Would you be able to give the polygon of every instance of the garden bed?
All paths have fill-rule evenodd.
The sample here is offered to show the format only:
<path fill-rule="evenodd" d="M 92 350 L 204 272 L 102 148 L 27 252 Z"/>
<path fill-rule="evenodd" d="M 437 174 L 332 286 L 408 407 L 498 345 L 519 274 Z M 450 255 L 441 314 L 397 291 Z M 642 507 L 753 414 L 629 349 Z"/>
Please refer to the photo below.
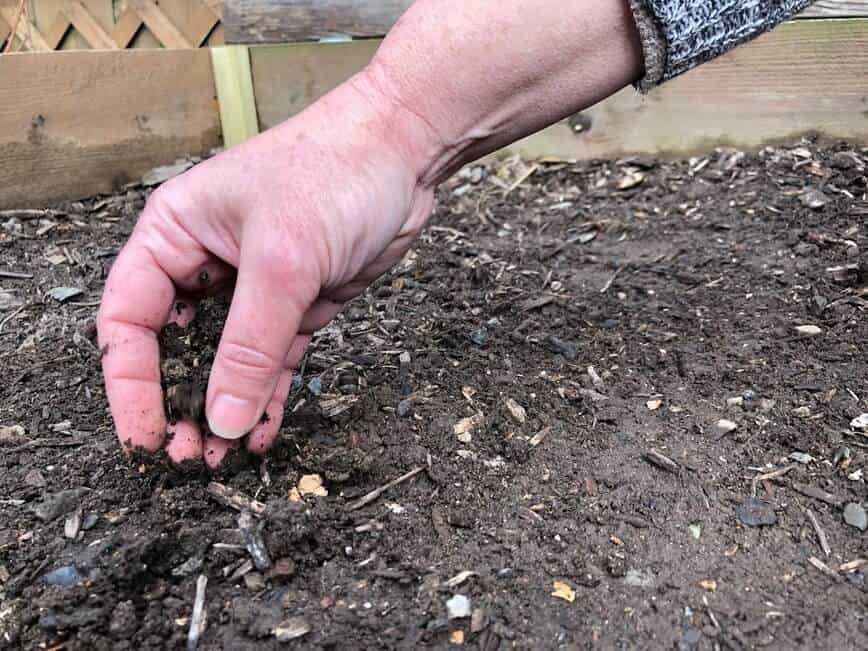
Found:
<path fill-rule="evenodd" d="M 4 376 L 0 406 L 0 647 L 159 649 L 186 645 L 198 582 L 207 618 L 197 648 L 444 648 L 460 642 L 474 648 L 864 648 L 868 643 L 864 517 L 867 437 L 853 420 L 868 410 L 868 248 L 865 149 L 802 142 L 749 155 L 728 151 L 689 161 L 642 160 L 531 164 L 517 161 L 465 171 L 444 186 L 432 225 L 406 260 L 315 339 L 292 394 L 278 447 L 266 460 L 240 457 L 216 476 L 197 468 L 171 469 L 160 459 L 127 459 L 115 440 L 102 386 L 92 322 L 107 269 L 134 223 L 149 190 L 140 187 L 47 211 L 6 212 L 0 222 L 0 356 Z M 205 358 L 213 351 L 225 305 L 206 304 L 188 333 L 167 333 Z M 413 475 L 360 504 L 359 499 L 407 474 Z M 328 495 L 309 493 L 318 475 Z M 253 523 L 233 508 L 248 505 Z"/>

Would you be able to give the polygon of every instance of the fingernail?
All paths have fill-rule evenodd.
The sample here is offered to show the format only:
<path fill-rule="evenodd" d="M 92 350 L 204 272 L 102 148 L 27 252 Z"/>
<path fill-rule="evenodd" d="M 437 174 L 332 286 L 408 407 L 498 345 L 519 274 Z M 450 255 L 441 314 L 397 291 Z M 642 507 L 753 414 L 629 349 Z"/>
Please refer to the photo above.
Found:
<path fill-rule="evenodd" d="M 224 439 L 237 439 L 246 435 L 251 427 L 250 423 L 255 422 L 257 407 L 252 401 L 228 394 L 218 394 L 208 410 L 207 418 L 209 427 L 214 435 Z"/>

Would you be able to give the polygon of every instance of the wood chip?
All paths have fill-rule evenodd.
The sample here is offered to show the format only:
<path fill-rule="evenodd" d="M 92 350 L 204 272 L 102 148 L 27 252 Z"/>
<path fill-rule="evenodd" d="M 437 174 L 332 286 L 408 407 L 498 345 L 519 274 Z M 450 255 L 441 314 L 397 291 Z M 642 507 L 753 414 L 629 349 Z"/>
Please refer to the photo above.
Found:
<path fill-rule="evenodd" d="M 752 494 L 755 498 L 757 494 L 757 487 L 760 482 L 778 478 L 786 474 L 797 467 L 797 464 L 792 464 L 783 468 L 759 475 L 753 478 L 752 483 Z"/>
<path fill-rule="evenodd" d="M 274 628 L 272 632 L 278 642 L 284 642 L 300 638 L 310 632 L 311 628 L 305 617 L 297 616 L 299 617 L 292 617 L 281 622 Z"/>
<path fill-rule="evenodd" d="M 261 517 L 266 509 L 266 505 L 251 498 L 238 490 L 217 482 L 211 482 L 207 487 L 207 492 L 218 501 L 227 506 L 237 511 L 248 511 L 257 516 Z"/>
<path fill-rule="evenodd" d="M 863 568 L 868 567 L 868 559 L 858 559 L 851 561 L 847 562 L 840 565 L 839 569 L 841 572 L 850 573 L 855 572 Z"/>
<path fill-rule="evenodd" d="M 64 529 L 64 534 L 67 539 L 73 540 L 77 537 L 81 527 L 82 517 L 82 510 L 79 508 L 66 518 Z"/>
<path fill-rule="evenodd" d="M 557 580 L 553 582 L 553 591 L 550 596 L 564 600 L 570 603 L 574 602 L 576 597 L 576 593 L 570 585 L 565 582 Z"/>
<path fill-rule="evenodd" d="M 529 444 L 531 447 L 535 447 L 542 443 L 543 441 L 551 431 L 553 427 L 547 426 L 538 432 L 529 440 Z"/>
<path fill-rule="evenodd" d="M 252 559 L 255 566 L 258 570 L 266 570 L 272 567 L 272 563 L 260 531 L 253 518 L 252 514 L 248 511 L 242 511 L 238 518 L 238 527 L 246 548 Z"/>

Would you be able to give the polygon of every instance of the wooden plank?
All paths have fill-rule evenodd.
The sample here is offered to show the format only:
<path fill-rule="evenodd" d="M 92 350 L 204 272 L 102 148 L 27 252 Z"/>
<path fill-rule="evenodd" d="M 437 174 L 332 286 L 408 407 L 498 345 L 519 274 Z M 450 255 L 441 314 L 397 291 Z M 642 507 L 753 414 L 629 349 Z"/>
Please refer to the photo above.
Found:
<path fill-rule="evenodd" d="M 629 88 L 585 112 L 592 126 L 578 134 L 565 121 L 514 145 L 509 150 L 531 156 L 558 156 L 568 158 L 600 158 L 634 154 L 683 155 L 708 151 L 721 144 L 750 149 L 814 132 L 868 144 L 868 20 L 864 19 L 793 21 L 710 63 L 664 85 L 644 98 Z M 261 128 L 266 129 L 295 114 L 369 62 L 377 44 L 365 41 L 344 44 L 263 46 L 251 49 L 251 60 Z"/>
<path fill-rule="evenodd" d="M 194 47 L 184 34 L 170 21 L 162 10 L 151 0 L 132 0 L 130 4 L 138 13 L 147 27 L 167 49 L 188 49 Z"/>
<path fill-rule="evenodd" d="M 52 202 L 107 192 L 136 179 L 154 166 L 166 164 L 186 155 L 204 153 L 219 145 L 219 127 L 210 57 L 204 49 L 171 51 L 159 50 L 91 51 L 13 54 L 0 57 L 0 88 L 4 88 L 0 109 L 0 208 L 45 205 Z"/>
<path fill-rule="evenodd" d="M 62 25 L 58 20 L 68 20 L 64 13 L 75 0 L 30 0 L 31 14 L 34 23 L 44 36 L 50 46 L 57 36 Z M 114 23 L 114 16 L 112 6 L 112 0 L 79 0 L 91 17 L 106 33 L 110 33 Z M 51 49 L 77 50 L 93 48 L 86 35 L 74 28 L 63 33 Z"/>
<path fill-rule="evenodd" d="M 117 49 L 117 45 L 111 37 L 96 20 L 82 3 L 78 1 L 73 1 L 68 4 L 63 13 L 73 25 L 84 37 L 88 42 L 92 49 Z"/>
<path fill-rule="evenodd" d="M 246 46 L 236 45 L 210 48 L 224 143 L 228 148 L 256 135 L 258 131 L 257 109 L 252 80 L 249 52 Z"/>
<path fill-rule="evenodd" d="M 806 10 L 799 15 L 798 18 L 829 18 L 864 17 L 868 16 L 868 0 L 821 0 L 816 2 Z"/>
<path fill-rule="evenodd" d="M 378 2 L 367 0 L 225 0 L 223 21 L 228 43 L 280 43 L 317 40 L 338 35 L 345 35 L 357 38 L 380 37 L 386 33 L 411 4 L 413 0 L 382 0 Z"/>
<path fill-rule="evenodd" d="M 261 130 L 272 127 L 300 111 L 360 70 L 368 63 L 379 45 L 378 41 L 366 40 L 351 43 L 315 44 L 264 45 L 250 48 L 254 87 Z"/>

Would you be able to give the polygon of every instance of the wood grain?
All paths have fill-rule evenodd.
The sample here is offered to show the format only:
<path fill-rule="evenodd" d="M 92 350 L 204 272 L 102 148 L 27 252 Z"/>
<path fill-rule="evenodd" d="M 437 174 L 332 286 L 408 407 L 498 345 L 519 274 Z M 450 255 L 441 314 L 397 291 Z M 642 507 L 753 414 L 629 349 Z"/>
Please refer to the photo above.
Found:
<path fill-rule="evenodd" d="M 769 142 L 795 138 L 810 131 L 868 144 L 868 20 L 864 19 L 794 21 L 643 96 L 628 88 L 584 113 L 592 127 L 578 134 L 565 121 L 508 148 L 533 157 L 597 158 L 635 154 L 680 155 L 707 151 L 721 144 L 753 149 Z M 364 41 L 343 44 L 300 44 L 251 48 L 251 58 L 261 129 L 269 128 L 301 110 L 369 62 L 377 42 Z"/>
<path fill-rule="evenodd" d="M 186 155 L 206 152 L 219 144 L 219 124 L 209 52 L 203 49 L 171 51 L 159 50 L 91 51 L 12 54 L 0 57 L 0 86 L 3 90 L 0 118 L 0 208 L 39 205 L 106 192 L 136 179 L 155 166 L 169 163 Z"/>
<path fill-rule="evenodd" d="M 384 35 L 411 4 L 413 0 L 226 0 L 223 19 L 227 42 L 234 43 L 280 43 L 317 40 L 338 35 L 344 35 L 360 38 L 378 37 Z"/>
<path fill-rule="evenodd" d="M 224 21 L 227 43 L 284 43 L 316 40 L 337 35 L 348 35 L 360 39 L 384 36 L 411 4 L 413 0 L 386 0 L 379 2 L 372 0 L 226 0 Z M 820 0 L 807 9 L 798 18 L 868 17 L 868 0 Z"/>
<path fill-rule="evenodd" d="M 846 17 L 863 17 L 868 16 L 868 0 L 822 0 L 815 3 L 797 17 L 802 18 L 823 18 Z"/>

